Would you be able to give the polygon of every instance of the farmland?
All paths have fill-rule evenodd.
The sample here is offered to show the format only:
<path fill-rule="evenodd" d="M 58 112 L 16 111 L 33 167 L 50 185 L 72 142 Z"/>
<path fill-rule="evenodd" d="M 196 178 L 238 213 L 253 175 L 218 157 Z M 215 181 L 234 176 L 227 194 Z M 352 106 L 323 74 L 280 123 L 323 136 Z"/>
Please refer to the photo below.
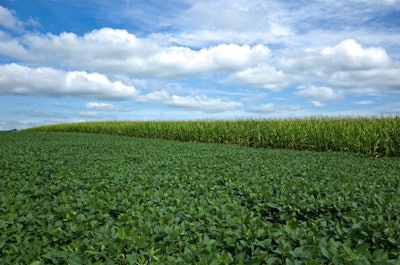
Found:
<path fill-rule="evenodd" d="M 67 124 L 60 124 L 36 127 L 27 130 L 32 131 L 67 132 L 95 133 L 128 136 L 134 137 L 153 138 L 191 142 L 222 143 L 261 148 L 272 148 L 298 150 L 323 151 L 336 151 L 361 153 L 376 157 L 387 156 L 400 156 L 400 116 L 392 117 L 325 118 L 284 119 L 270 120 L 251 120 L 187 121 L 123 121 L 91 122 Z"/>
<path fill-rule="evenodd" d="M 330 152 L 297 151 L 261 148 L 255 149 L 232 144 L 210 144 L 188 139 L 191 143 L 157 139 L 146 139 L 121 136 L 117 134 L 134 136 L 135 127 L 115 127 L 114 135 L 62 132 L 22 132 L 0 133 L 0 264 L 277 264 L 398 264 L 400 257 L 400 158 L 395 156 L 398 152 L 398 135 L 394 135 L 386 142 L 394 148 L 378 147 L 370 153 L 345 149 L 341 152 L 333 152 L 335 148 L 329 147 Z M 230 143 L 234 141 L 225 134 L 223 142 Z M 398 130 L 398 123 L 386 131 Z M 214 134 L 218 139 L 222 136 L 219 131 Z M 382 154 L 383 158 L 375 159 L 376 154 Z M 249 141 L 249 137 L 241 137 L 242 141 Z M 101 131 L 105 128 L 92 123 Z M 352 140 L 348 146 L 356 146 Z"/>

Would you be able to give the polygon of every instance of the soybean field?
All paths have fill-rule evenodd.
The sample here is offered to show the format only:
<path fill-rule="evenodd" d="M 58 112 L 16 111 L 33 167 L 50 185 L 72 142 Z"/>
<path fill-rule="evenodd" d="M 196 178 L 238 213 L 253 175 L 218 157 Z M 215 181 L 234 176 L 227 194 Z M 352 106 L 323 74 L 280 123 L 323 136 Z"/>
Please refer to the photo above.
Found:
<path fill-rule="evenodd" d="M 234 144 L 200 143 L 200 141 L 182 142 L 160 139 L 147 139 L 116 135 L 62 132 L 0 132 L 0 264 L 275 264 L 400 264 L 400 158 L 395 156 L 397 145 L 387 151 L 378 148 L 373 152 L 335 152 L 334 148 L 328 152 L 301 151 L 264 148 L 250 148 Z M 230 143 L 228 136 L 223 136 L 225 143 Z M 215 137 L 222 137 L 218 131 Z"/>

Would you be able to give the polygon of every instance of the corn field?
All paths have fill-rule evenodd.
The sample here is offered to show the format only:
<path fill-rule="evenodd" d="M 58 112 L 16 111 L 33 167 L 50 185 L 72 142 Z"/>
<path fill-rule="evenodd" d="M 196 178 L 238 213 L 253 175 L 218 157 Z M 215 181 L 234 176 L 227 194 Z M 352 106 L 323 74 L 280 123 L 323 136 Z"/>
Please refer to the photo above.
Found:
<path fill-rule="evenodd" d="M 26 129 L 31 131 L 93 133 L 117 135 L 144 138 L 156 138 L 189 142 L 219 143 L 232 144 L 257 148 L 266 148 L 319 151 L 335 151 L 361 153 L 376 157 L 387 156 L 400 156 L 400 116 L 393 117 L 370 117 L 348 118 L 313 118 L 291 119 L 256 120 L 251 119 L 243 120 L 187 121 L 115 121 L 93 122 L 48 125 Z"/>

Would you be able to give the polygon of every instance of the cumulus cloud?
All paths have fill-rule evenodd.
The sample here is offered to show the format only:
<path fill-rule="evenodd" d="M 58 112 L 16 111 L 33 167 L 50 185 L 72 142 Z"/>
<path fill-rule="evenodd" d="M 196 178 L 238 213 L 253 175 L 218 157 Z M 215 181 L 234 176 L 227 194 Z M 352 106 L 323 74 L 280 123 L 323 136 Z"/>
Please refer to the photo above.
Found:
<path fill-rule="evenodd" d="M 331 65 L 338 67 L 342 70 L 365 70 L 385 67 L 390 64 L 390 60 L 385 50 L 379 47 L 364 48 L 353 39 L 349 39 L 343 41 L 334 47 L 326 47 L 320 52 L 321 56 L 320 58 Z"/>
<path fill-rule="evenodd" d="M 250 107 L 248 111 L 250 112 L 261 113 L 270 113 L 276 111 L 276 107 L 274 103 L 266 103 L 268 104 L 257 105 L 259 106 L 254 106 Z"/>
<path fill-rule="evenodd" d="M 191 95 L 187 96 L 171 95 L 163 90 L 154 92 L 144 95 L 138 97 L 136 101 L 143 103 L 157 103 L 155 102 L 166 104 L 164 105 L 175 107 L 212 113 L 221 112 L 232 110 L 242 107 L 242 103 L 224 99 L 218 98 L 211 98 L 204 95 Z"/>
<path fill-rule="evenodd" d="M 153 67 L 154 75 L 162 77 L 169 77 L 187 75 L 193 75 L 214 72 L 233 72 L 245 68 L 262 61 L 268 58 L 270 52 L 268 48 L 262 45 L 258 45 L 251 47 L 247 45 L 227 44 L 223 44 L 213 47 L 200 49 L 199 51 L 194 50 L 184 47 L 173 46 L 159 51 L 150 58 L 148 68 Z"/>
<path fill-rule="evenodd" d="M 53 25 L 46 25 L 31 32 L 28 27 L 39 27 L 38 19 L 17 17 L 17 12 L 0 6 L 0 95 L 32 95 L 26 99 L 38 102 L 35 96 L 80 98 L 45 107 L 49 100 L 23 107 L 28 112 L 18 111 L 18 106 L 6 105 L 1 114 L 47 117 L 45 122 L 55 122 L 54 116 L 61 117 L 58 121 L 64 122 L 66 117 L 77 115 L 83 119 L 128 118 L 159 118 L 260 117 L 277 117 L 320 114 L 326 112 L 351 107 L 357 113 L 357 108 L 377 113 L 398 110 L 397 95 L 400 90 L 399 32 L 396 26 L 396 14 L 400 9 L 399 0 L 300 1 L 230 0 L 207 1 L 175 0 L 173 5 L 166 3 L 156 7 L 153 3 L 126 1 L 96 4 L 96 8 L 84 9 L 86 15 L 109 27 L 95 29 L 96 24 L 81 24 L 82 13 L 77 12 L 73 25 L 59 25 L 55 19 Z M 128 102 L 114 102 L 118 100 L 128 100 L 139 107 L 134 110 L 126 109 Z M 376 107 L 379 101 L 371 102 L 372 96 L 380 95 L 379 102 L 389 102 L 384 106 Z M 348 100 L 329 108 L 328 103 L 345 99 L 346 95 Z M 71 30 L 90 30 L 83 33 L 59 31 L 67 28 Z M 152 104 L 140 110 L 141 103 Z M 116 25 L 123 25 L 124 29 L 115 29 Z M 275 96 L 266 98 L 273 91 Z M 146 92 L 142 95 L 136 88 Z M 77 6 L 67 4 L 68 8 Z M 62 108 L 62 113 L 55 113 Z"/>
<path fill-rule="evenodd" d="M 328 87 L 321 87 L 312 86 L 305 88 L 301 88 L 299 91 L 295 92 L 296 97 L 297 96 L 302 97 L 312 100 L 317 100 L 315 101 L 322 100 L 328 100 L 328 101 L 341 99 L 344 96 L 340 93 L 335 92 L 332 88 Z"/>
<path fill-rule="evenodd" d="M 337 71 L 343 71 L 366 70 L 386 67 L 390 66 L 390 60 L 385 50 L 379 47 L 364 48 L 353 39 L 349 39 L 341 42 L 337 45 L 333 47 L 327 47 L 319 51 L 312 49 L 307 49 L 305 55 L 304 53 L 298 54 L 293 57 L 285 57 L 280 62 L 281 64 L 286 70 L 291 72 L 296 71 L 317 71 L 317 70 L 326 72 Z"/>
<path fill-rule="evenodd" d="M 384 49 L 380 47 L 363 47 L 353 39 L 347 39 L 334 46 L 329 46 L 318 50 L 308 49 L 302 53 L 298 51 L 278 51 L 272 54 L 270 49 L 264 45 L 221 44 L 196 50 L 191 48 L 180 46 L 160 46 L 151 39 L 139 38 L 125 30 L 102 28 L 79 36 L 73 33 L 49 34 L 44 35 L 28 34 L 19 39 L 12 39 L 5 37 L 0 37 L 0 53 L 12 58 L 35 63 L 42 63 L 74 68 L 80 71 L 97 72 L 106 75 L 124 75 L 133 78 L 176 78 L 221 73 L 230 74 L 229 80 L 252 86 L 265 88 L 278 92 L 292 83 L 323 83 L 328 86 L 347 88 L 348 90 L 356 88 L 372 89 L 379 85 L 379 89 L 399 90 L 398 78 L 400 66 L 392 61 Z"/>
<path fill-rule="evenodd" d="M 339 71 L 330 76 L 328 82 L 331 84 L 347 88 L 351 91 L 356 92 L 358 87 L 365 91 L 374 91 L 385 90 L 400 91 L 400 66 L 393 65 L 392 68 L 372 69 L 367 70 L 351 71 Z"/>
<path fill-rule="evenodd" d="M 374 101 L 372 100 L 361 100 L 363 101 L 358 101 L 354 102 L 355 104 L 360 105 L 369 105 L 374 103 Z"/>
<path fill-rule="evenodd" d="M 4 27 L 5 29 L 13 31 L 20 32 L 24 31 L 24 27 L 26 26 L 31 27 L 40 27 L 40 24 L 37 19 L 31 18 L 30 18 L 26 21 L 21 21 L 16 15 L 14 11 L 6 8 L 1 5 L 0 6 L 0 27 Z"/>
<path fill-rule="evenodd" d="M 315 107 L 322 108 L 320 107 L 325 107 L 328 105 L 325 103 L 323 103 L 317 100 L 313 100 L 315 101 L 312 101 L 313 106 Z"/>
<path fill-rule="evenodd" d="M 26 35 L 19 40 L 7 40 L 15 42 L 14 49 L 4 49 L 9 44 L 4 41 L 0 42 L 0 53 L 11 57 L 29 59 L 25 54 L 29 54 L 33 57 L 29 61 L 57 64 L 89 71 L 94 71 L 106 74 L 124 74 L 136 77 L 155 77 L 166 78 L 204 74 L 216 72 L 234 72 L 264 61 L 270 56 L 270 50 L 265 45 L 258 45 L 253 46 L 233 44 L 223 44 L 197 50 L 179 46 L 162 47 L 147 39 L 141 39 L 125 30 L 104 28 L 92 31 L 82 36 L 71 33 L 62 33 L 58 35 L 49 34 L 43 35 Z"/>
<path fill-rule="evenodd" d="M 147 93 L 149 94 L 139 96 L 136 101 L 138 102 L 147 103 L 164 102 L 170 100 L 170 96 L 168 92 L 164 90 L 160 90 L 162 91 L 158 91 Z"/>
<path fill-rule="evenodd" d="M 273 91 L 279 91 L 287 85 L 287 78 L 283 72 L 277 70 L 273 67 L 268 65 L 258 65 L 258 66 L 246 69 L 238 72 L 232 75 L 231 79 L 250 85 L 257 87 L 260 87 L 272 90 Z"/>
<path fill-rule="evenodd" d="M 41 62 L 52 62 L 68 66 L 80 68 L 86 68 L 89 70 L 106 70 L 116 66 L 117 72 L 121 70 L 122 66 L 129 67 L 126 61 L 133 56 L 146 57 L 155 52 L 156 48 L 154 45 L 143 40 L 138 40 L 135 35 L 129 33 L 125 30 L 103 28 L 99 30 L 94 30 L 81 36 L 72 33 L 64 32 L 58 35 L 50 34 L 43 35 L 31 34 L 25 35 L 20 41 L 30 53 L 35 55 L 34 61 Z M 136 61 L 139 65 L 142 61 Z"/>
<path fill-rule="evenodd" d="M 123 100 L 136 97 L 138 93 L 135 88 L 126 85 L 119 81 L 110 81 L 106 76 L 96 73 L 90 73 L 83 71 L 72 71 L 68 72 L 46 67 L 32 68 L 12 63 L 13 64 L 0 65 L 0 94 L 36 95 L 55 97 L 68 96 L 80 98 L 84 98 L 91 97 L 100 99 Z"/>
<path fill-rule="evenodd" d="M 114 105 L 110 103 L 98 102 L 90 102 L 85 105 L 86 110 L 87 109 L 96 110 L 104 110 L 108 111 L 117 110 L 118 108 Z"/>
<path fill-rule="evenodd" d="M 201 110 L 205 112 L 221 112 L 230 110 L 234 110 L 243 105 L 240 103 L 228 100 L 224 100 L 219 98 L 210 98 L 206 96 L 202 95 L 188 96 L 183 96 L 171 95 L 171 101 L 167 104 L 176 107 L 180 107 L 197 110 Z"/>
<path fill-rule="evenodd" d="M 13 12 L 6 8 L 0 5 L 0 26 L 2 26 L 8 29 L 15 30 L 19 30 L 22 26 L 23 23 L 15 16 Z"/>
<path fill-rule="evenodd" d="M 279 65 L 286 73 L 296 77 L 299 82 L 323 82 L 328 85 L 345 88 L 350 90 L 356 88 L 369 89 L 400 90 L 400 82 L 398 78 L 400 72 L 400 68 L 399 64 L 392 61 L 384 49 L 379 47 L 374 47 L 364 48 L 353 39 L 349 39 L 341 42 L 337 45 L 332 47 L 326 47 L 320 50 L 307 49 L 306 54 L 287 54 L 279 61 Z"/>
<path fill-rule="evenodd" d="M 0 34 L 0 54 L 6 55 L 6 56 L 20 60 L 33 60 L 34 56 L 28 52 L 18 40 L 9 38 L 5 33 L 2 37 Z"/>
<path fill-rule="evenodd" d="M 106 76 L 96 73 L 89 73 L 82 71 L 74 71 L 68 72 L 46 67 L 32 68 L 13 63 L 0 66 L 0 94 L 25 95 L 35 95 L 55 97 L 95 98 L 103 100 L 132 100 L 142 103 L 161 103 L 168 106 L 212 113 L 221 112 L 232 110 L 242 107 L 242 103 L 220 98 L 211 98 L 204 95 L 195 95 L 183 96 L 170 94 L 164 90 L 141 95 L 134 87 L 128 86 L 119 81 L 110 81 Z M 121 110 L 112 104 L 101 102 L 90 102 L 85 105 L 86 110 L 78 115 L 87 117 L 97 115 L 97 111 L 109 110 L 114 111 Z"/>

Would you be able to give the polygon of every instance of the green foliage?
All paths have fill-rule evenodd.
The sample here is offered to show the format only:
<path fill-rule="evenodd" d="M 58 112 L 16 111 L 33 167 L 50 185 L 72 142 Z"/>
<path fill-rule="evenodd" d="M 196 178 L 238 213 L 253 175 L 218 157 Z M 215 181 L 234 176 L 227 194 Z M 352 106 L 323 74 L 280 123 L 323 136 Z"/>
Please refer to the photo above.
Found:
<path fill-rule="evenodd" d="M 130 121 L 94 122 L 52 125 L 32 128 L 28 131 L 67 132 L 97 133 L 147 138 L 158 138 L 172 140 L 212 143 L 225 143 L 253 147 L 319 151 L 339 151 L 361 153 L 376 157 L 387 156 L 400 156 L 400 117 L 349 118 L 317 118 L 274 120 L 243 120 L 221 121 L 154 121 L 136 122 Z"/>
<path fill-rule="evenodd" d="M 319 153 L 303 151 L 252 149 L 235 146 L 142 139 L 104 135 L 63 133 L 0 133 L 0 264 L 281 264 L 399 264 L 400 256 L 400 158 L 373 159 L 362 155 L 344 153 Z"/>

